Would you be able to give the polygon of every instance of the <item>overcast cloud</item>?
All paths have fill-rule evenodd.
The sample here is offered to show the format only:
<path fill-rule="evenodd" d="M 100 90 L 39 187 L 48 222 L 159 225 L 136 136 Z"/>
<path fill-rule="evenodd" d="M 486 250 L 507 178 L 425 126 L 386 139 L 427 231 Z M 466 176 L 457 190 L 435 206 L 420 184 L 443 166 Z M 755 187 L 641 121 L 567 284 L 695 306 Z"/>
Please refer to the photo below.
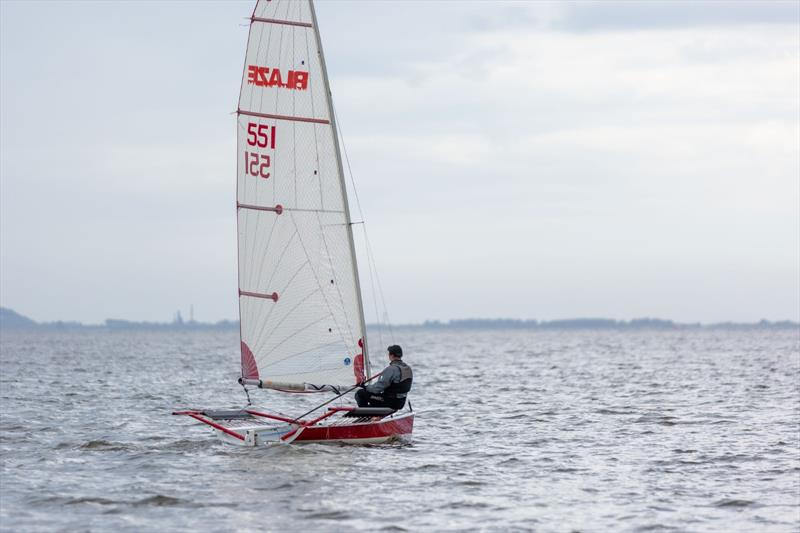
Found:
<path fill-rule="evenodd" d="M 684 321 L 800 319 L 800 5 L 796 2 L 666 2 L 573 3 L 329 2 L 316 5 L 336 104 L 392 320 L 398 322 L 467 317 L 553 318 L 587 316 L 621 318 L 655 316 Z M 235 221 L 235 109 L 252 3 L 197 3 L 0 2 L 0 210 L 0 303 L 40 320 L 74 319 L 96 323 L 107 317 L 163 321 L 193 303 L 198 320 L 236 318 Z"/>

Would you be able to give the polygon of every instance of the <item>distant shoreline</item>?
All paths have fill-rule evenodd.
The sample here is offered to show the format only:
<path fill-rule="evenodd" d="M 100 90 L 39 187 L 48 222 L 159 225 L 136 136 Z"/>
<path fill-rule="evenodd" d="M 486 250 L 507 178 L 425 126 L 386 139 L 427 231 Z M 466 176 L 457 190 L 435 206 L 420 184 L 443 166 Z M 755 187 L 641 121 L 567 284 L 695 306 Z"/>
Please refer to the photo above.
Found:
<path fill-rule="evenodd" d="M 549 321 L 509 319 L 457 319 L 444 322 L 440 321 L 428 321 L 418 324 L 367 324 L 369 329 L 385 328 L 404 329 L 455 330 L 579 330 L 583 329 L 632 330 L 783 330 L 800 329 L 800 323 L 789 321 L 773 321 L 763 320 L 753 323 L 724 322 L 711 324 L 691 323 L 678 323 L 670 320 L 651 318 L 641 318 L 628 321 L 603 318 L 575 318 Z M 62 330 L 111 331 L 159 330 L 164 331 L 190 331 L 237 330 L 240 322 L 233 320 L 224 320 L 213 323 L 181 320 L 179 315 L 173 322 L 141 322 L 117 319 L 107 319 L 103 324 L 89 325 L 73 321 L 37 322 L 10 309 L 0 307 L 0 329 L 4 331 L 58 331 Z"/>

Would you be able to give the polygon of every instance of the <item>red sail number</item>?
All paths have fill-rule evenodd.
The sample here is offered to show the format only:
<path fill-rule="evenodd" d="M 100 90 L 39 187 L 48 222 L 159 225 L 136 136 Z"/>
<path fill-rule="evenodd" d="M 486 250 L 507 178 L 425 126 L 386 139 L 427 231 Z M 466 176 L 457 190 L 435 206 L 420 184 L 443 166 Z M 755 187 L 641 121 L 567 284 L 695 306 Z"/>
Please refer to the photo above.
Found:
<path fill-rule="evenodd" d="M 252 123 L 248 123 L 247 130 L 248 134 L 247 141 L 248 145 L 253 146 L 257 146 L 263 148 L 270 147 L 271 149 L 275 149 L 275 139 L 276 127 L 263 124 L 259 124 L 250 122 Z"/>
<path fill-rule="evenodd" d="M 266 124 L 261 124 L 249 122 L 247 126 L 247 144 L 253 147 L 275 149 L 276 130 L 276 126 L 270 126 Z M 270 177 L 269 168 L 271 164 L 271 157 L 268 155 L 246 150 L 244 153 L 244 163 L 245 173 L 252 176 L 266 179 Z"/>
<path fill-rule="evenodd" d="M 269 155 L 261 154 L 254 152 L 250 152 L 244 151 L 244 159 L 245 173 L 249 175 L 266 179 L 270 177 L 269 169 L 271 160 Z"/>

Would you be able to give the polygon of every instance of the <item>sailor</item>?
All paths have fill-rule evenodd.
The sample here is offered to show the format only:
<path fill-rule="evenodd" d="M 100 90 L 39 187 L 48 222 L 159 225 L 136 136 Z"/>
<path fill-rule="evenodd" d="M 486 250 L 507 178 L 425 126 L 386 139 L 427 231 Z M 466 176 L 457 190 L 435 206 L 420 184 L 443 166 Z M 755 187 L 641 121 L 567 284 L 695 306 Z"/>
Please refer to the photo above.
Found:
<path fill-rule="evenodd" d="M 396 410 L 402 409 L 405 404 L 407 395 L 411 388 L 413 377 L 412 368 L 402 361 L 403 352 L 401 347 L 397 345 L 388 346 L 388 356 L 390 363 L 383 371 L 376 382 L 368 385 L 360 384 L 361 388 L 354 396 L 359 407 L 389 407 Z"/>

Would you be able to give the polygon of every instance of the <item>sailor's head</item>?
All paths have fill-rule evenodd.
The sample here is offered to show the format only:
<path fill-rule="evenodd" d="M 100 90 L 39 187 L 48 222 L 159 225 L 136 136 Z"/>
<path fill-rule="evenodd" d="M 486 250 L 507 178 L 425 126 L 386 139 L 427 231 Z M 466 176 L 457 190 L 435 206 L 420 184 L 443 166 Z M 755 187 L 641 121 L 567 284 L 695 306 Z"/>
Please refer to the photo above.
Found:
<path fill-rule="evenodd" d="M 403 354 L 402 349 L 399 345 L 392 345 L 387 348 L 388 354 L 390 360 L 400 360 Z"/>

